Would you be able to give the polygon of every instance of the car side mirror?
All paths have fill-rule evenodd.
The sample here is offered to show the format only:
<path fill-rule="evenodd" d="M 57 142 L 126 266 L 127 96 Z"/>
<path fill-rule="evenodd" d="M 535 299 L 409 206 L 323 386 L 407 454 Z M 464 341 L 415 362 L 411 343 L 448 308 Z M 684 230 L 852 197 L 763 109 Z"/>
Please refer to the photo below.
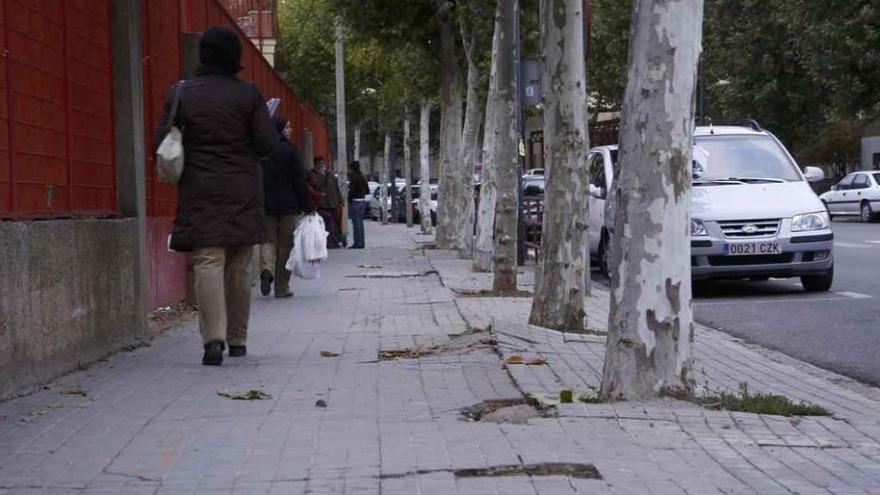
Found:
<path fill-rule="evenodd" d="M 819 182 L 825 178 L 825 173 L 821 168 L 809 166 L 805 168 L 804 173 L 805 177 L 808 182 Z"/>
<path fill-rule="evenodd" d="M 589 193 L 593 198 L 600 199 L 604 199 L 605 195 L 604 189 L 593 184 L 589 184 Z"/>
<path fill-rule="evenodd" d="M 836 185 L 832 185 L 830 189 L 832 191 L 836 191 L 838 190 L 838 186 Z"/>

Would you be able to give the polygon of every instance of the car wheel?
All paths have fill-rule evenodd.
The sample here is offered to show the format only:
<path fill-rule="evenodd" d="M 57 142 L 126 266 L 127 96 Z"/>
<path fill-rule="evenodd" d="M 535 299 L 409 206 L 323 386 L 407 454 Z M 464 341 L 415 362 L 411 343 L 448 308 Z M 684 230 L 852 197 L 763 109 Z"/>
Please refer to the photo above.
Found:
<path fill-rule="evenodd" d="M 860 209 L 862 221 L 868 223 L 873 222 L 874 218 L 875 218 L 875 214 L 872 209 L 869 202 L 863 201 L 861 205 L 861 209 Z"/>
<path fill-rule="evenodd" d="M 610 255 L 608 245 L 608 235 L 603 232 L 598 249 L 598 260 L 600 272 L 607 277 L 610 277 L 609 268 L 609 257 Z"/>
<path fill-rule="evenodd" d="M 832 286 L 834 273 L 833 268 L 822 274 L 818 275 L 802 276 L 801 281 L 803 288 L 808 292 L 828 292 Z"/>

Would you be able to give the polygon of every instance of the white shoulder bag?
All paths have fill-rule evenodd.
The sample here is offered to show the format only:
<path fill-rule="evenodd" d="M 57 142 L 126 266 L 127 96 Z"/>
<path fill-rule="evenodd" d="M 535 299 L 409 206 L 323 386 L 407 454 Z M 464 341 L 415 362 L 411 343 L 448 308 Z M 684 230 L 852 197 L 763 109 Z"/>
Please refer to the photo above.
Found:
<path fill-rule="evenodd" d="M 181 130 L 174 124 L 180 104 L 182 89 L 184 85 L 185 81 L 180 81 L 175 90 L 172 105 L 168 118 L 168 125 L 169 131 L 162 141 L 156 152 L 156 162 L 160 180 L 172 185 L 177 185 L 183 172 L 184 164 L 184 159 L 183 138 Z"/>

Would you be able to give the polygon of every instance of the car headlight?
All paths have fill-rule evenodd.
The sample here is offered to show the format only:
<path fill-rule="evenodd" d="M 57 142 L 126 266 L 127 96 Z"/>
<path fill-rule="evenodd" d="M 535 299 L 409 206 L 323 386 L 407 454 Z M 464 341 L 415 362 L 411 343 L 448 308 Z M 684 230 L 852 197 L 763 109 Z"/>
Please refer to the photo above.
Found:
<path fill-rule="evenodd" d="M 797 232 L 819 230 L 828 228 L 830 224 L 830 220 L 827 212 L 817 212 L 815 213 L 809 213 L 793 216 L 792 221 L 791 232 Z"/>
<path fill-rule="evenodd" d="M 692 237 L 701 236 L 707 236 L 708 234 L 704 224 L 701 220 L 692 219 L 690 223 L 690 231 Z"/>

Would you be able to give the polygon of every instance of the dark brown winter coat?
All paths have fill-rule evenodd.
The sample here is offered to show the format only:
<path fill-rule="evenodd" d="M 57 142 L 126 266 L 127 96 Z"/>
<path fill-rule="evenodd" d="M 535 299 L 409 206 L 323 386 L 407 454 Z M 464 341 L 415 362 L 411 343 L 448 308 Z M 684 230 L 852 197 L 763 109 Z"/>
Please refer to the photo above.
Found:
<path fill-rule="evenodd" d="M 272 151 L 277 141 L 277 135 L 270 120 L 265 102 L 254 85 L 237 79 L 234 74 L 220 67 L 202 64 L 194 78 L 184 82 L 177 122 L 183 133 L 185 165 L 178 187 L 178 209 L 172 236 L 171 248 L 180 251 L 188 251 L 204 247 L 257 245 L 264 240 L 263 213 L 263 189 L 260 159 Z M 174 93 L 174 86 L 169 91 L 161 123 L 166 124 Z M 156 134 L 156 147 L 167 132 L 167 126 L 162 125 Z"/>

